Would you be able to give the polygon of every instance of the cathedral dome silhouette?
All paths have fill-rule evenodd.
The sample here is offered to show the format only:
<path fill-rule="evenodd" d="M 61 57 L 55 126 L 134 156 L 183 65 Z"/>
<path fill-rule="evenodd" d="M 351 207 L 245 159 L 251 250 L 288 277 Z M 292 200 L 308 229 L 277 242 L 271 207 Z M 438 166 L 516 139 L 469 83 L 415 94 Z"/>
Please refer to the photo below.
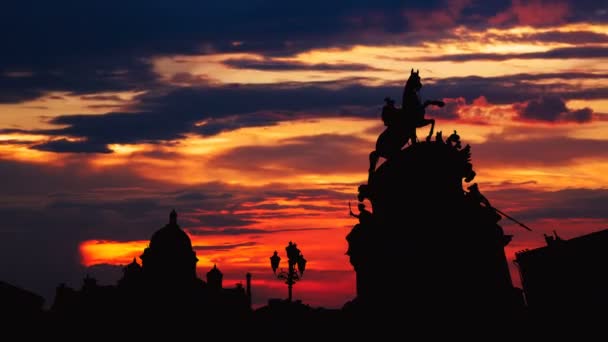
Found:
<path fill-rule="evenodd" d="M 196 264 L 198 260 L 192 246 L 191 240 L 187 234 L 181 229 L 177 223 L 177 213 L 172 209 L 169 223 L 157 231 L 153 234 L 148 247 L 146 248 L 141 256 L 143 270 L 146 277 L 154 279 L 158 282 L 163 283 L 170 283 L 181 284 L 190 283 L 196 279 Z"/>
<path fill-rule="evenodd" d="M 150 248 L 161 253 L 163 252 L 170 251 L 173 253 L 182 254 L 182 253 L 187 254 L 192 253 L 192 245 L 191 240 L 187 234 L 181 229 L 177 223 L 177 214 L 174 209 L 170 215 L 170 222 L 162 228 L 155 232 L 152 236 L 149 244 Z"/>

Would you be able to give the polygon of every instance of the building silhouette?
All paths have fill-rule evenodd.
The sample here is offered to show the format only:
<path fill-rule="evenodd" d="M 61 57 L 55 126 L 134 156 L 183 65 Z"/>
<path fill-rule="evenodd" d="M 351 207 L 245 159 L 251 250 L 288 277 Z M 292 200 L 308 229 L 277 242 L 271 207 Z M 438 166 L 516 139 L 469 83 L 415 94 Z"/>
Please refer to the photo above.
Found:
<path fill-rule="evenodd" d="M 527 305 L 531 313 L 538 317 L 555 318 L 575 318 L 586 317 L 597 312 L 601 312 L 608 308 L 608 229 L 569 239 L 561 239 L 555 231 L 553 236 L 545 235 L 546 246 L 530 250 L 524 250 L 516 253 L 516 257 L 514 261 L 518 267 Z"/>
<path fill-rule="evenodd" d="M 142 261 L 142 269 L 147 281 L 156 286 L 184 288 L 196 282 L 197 278 L 196 271 L 196 266 L 198 259 L 195 252 L 193 251 L 191 241 L 187 234 L 183 231 L 177 223 L 177 213 L 173 209 L 170 214 L 170 222 L 152 235 L 149 245 L 140 257 Z"/>
<path fill-rule="evenodd" d="M 123 268 L 123 275 L 116 285 L 101 286 L 90 276 L 86 276 L 80 289 L 76 290 L 62 284 L 57 287 L 55 299 L 51 311 L 59 317 L 80 321 L 84 319 L 92 321 L 117 322 L 134 317 L 150 322 L 165 322 L 173 319 L 181 321 L 196 321 L 202 319 L 225 320 L 245 319 L 251 312 L 251 276 L 246 276 L 247 288 L 239 283 L 233 288 L 223 288 L 223 275 L 216 264 L 207 274 L 207 281 L 200 279 L 196 273 L 197 258 L 189 237 L 177 224 L 177 214 L 174 209 L 170 214 L 169 223 L 153 234 L 149 244 L 140 257 L 142 261 L 141 266 L 135 259 Z"/>

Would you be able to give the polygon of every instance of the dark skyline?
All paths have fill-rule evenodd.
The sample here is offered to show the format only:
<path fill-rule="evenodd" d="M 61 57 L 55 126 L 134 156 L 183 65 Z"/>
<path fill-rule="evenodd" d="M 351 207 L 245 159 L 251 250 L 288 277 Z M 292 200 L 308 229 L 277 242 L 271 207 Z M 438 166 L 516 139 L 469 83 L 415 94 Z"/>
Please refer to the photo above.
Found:
<path fill-rule="evenodd" d="M 608 89 L 608 8 L 598 1 L 512 1 L 431 1 L 407 4 L 397 1 L 348 1 L 292 3 L 260 1 L 203 2 L 199 1 L 147 1 L 82 3 L 33 1 L 5 4 L 0 15 L 0 169 L 2 196 L 0 200 L 0 279 L 44 295 L 48 304 L 58 282 L 77 286 L 86 272 L 98 277 L 101 282 L 114 283 L 123 265 L 142 252 L 152 233 L 164 224 L 165 214 L 175 207 L 200 259 L 196 273 L 203 274 L 216 264 L 224 271 L 226 285 L 243 281 L 246 271 L 253 274 L 255 306 L 284 295 L 284 286 L 273 278 L 267 258 L 292 238 L 305 247 L 309 266 L 295 296 L 311 304 L 338 308 L 355 294 L 354 276 L 346 254 L 345 233 L 356 220 L 348 216 L 348 201 L 356 201 L 356 186 L 367 179 L 368 155 L 383 128 L 380 113 L 385 96 L 400 100 L 403 82 L 414 67 L 424 80 L 423 97 L 444 100 L 445 107 L 426 111 L 446 137 L 455 129 L 474 147 L 472 157 L 480 187 L 496 207 L 534 228 L 533 233 L 503 219 L 504 232 L 515 235 L 506 251 L 514 281 L 519 281 L 512 261 L 516 251 L 544 245 L 543 234 L 555 230 L 566 239 L 608 227 L 607 139 Z"/>

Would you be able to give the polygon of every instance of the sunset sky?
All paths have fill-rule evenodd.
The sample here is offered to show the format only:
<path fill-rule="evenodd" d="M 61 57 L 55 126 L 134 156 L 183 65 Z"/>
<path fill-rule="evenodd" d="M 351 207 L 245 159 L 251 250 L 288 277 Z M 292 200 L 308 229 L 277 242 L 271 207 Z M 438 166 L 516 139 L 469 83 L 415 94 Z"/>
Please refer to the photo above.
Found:
<path fill-rule="evenodd" d="M 199 260 L 198 273 L 202 279 L 215 263 L 223 273 L 226 288 L 245 281 L 245 272 L 253 273 L 254 304 L 260 306 L 270 298 L 287 297 L 286 285 L 273 277 L 268 259 L 276 249 L 286 265 L 285 245 L 291 240 L 297 243 L 308 262 L 305 278 L 294 287 L 294 297 L 314 306 L 338 308 L 355 296 L 354 272 L 348 261 L 345 236 L 357 221 L 348 215 L 348 201 L 356 202 L 357 186 L 367 180 L 368 156 L 384 127 L 379 112 L 387 95 L 400 102 L 403 85 L 412 67 L 421 71 L 423 99 L 444 99 L 446 107 L 427 111 L 445 137 L 455 130 L 470 147 L 478 186 L 493 205 L 534 229 L 530 233 L 507 219 L 500 221 L 506 233 L 515 235 L 506 252 L 511 261 L 516 251 L 544 245 L 543 233 L 555 231 L 566 239 L 608 227 L 608 5 L 602 1 L 363 1 L 103 1 L 22 1 L 3 4 L 0 13 L 0 279 L 44 295 L 48 306 L 59 282 L 78 288 L 87 272 L 104 284 L 114 284 L 125 264 L 141 254 L 152 234 L 168 222 L 170 210 L 176 208 L 180 226 L 190 235 Z M 511 262 L 515 285 L 520 285 L 516 270 Z M 392 275 L 387 275 L 387 285 L 396 286 Z"/>

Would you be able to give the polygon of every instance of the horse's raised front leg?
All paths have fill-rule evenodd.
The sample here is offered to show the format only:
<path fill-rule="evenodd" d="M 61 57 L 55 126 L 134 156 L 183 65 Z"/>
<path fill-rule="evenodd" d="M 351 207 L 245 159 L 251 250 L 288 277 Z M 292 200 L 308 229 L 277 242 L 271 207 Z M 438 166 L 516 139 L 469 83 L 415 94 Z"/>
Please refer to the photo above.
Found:
<path fill-rule="evenodd" d="M 430 141 L 434 131 L 435 120 L 433 119 L 429 119 L 424 121 L 428 124 L 430 121 L 431 125 L 431 128 L 429 134 L 426 139 L 427 143 L 428 142 Z"/>

